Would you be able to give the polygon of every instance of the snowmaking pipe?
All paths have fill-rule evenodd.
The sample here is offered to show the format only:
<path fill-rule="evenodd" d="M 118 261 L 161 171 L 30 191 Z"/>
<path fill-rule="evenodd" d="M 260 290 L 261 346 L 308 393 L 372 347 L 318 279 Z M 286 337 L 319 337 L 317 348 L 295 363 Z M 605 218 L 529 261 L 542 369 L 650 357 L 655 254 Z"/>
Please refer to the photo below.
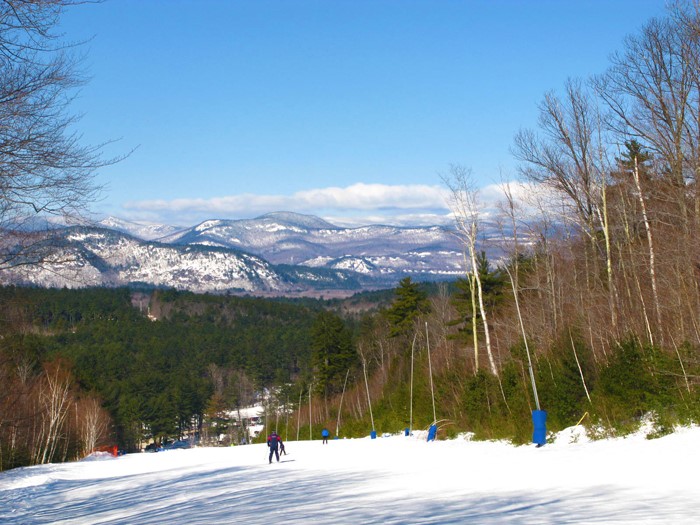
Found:
<path fill-rule="evenodd" d="M 412 423 L 413 401 L 413 387 L 414 365 L 414 352 L 415 344 L 417 336 L 417 332 L 415 332 L 413 340 L 411 350 L 411 367 L 410 390 L 410 404 L 409 427 L 409 435 L 412 428 Z"/>
<path fill-rule="evenodd" d="M 433 418 L 434 425 L 437 420 L 436 415 L 436 411 L 434 391 L 432 370 L 430 350 L 429 344 L 428 329 L 428 324 L 426 320 L 425 324 L 426 334 L 426 342 L 428 358 L 429 370 L 430 379 L 431 393 L 433 411 L 434 419 Z"/>
<path fill-rule="evenodd" d="M 369 391 L 367 374 L 366 367 L 366 361 L 363 354 L 362 357 L 363 369 L 367 395 L 371 421 L 372 430 L 373 436 L 375 432 L 375 429 L 371 405 L 370 393 Z"/>
<path fill-rule="evenodd" d="M 346 375 L 339 405 L 337 421 L 336 428 L 336 434 L 335 432 L 336 437 L 339 436 L 339 424 L 342 408 L 344 393 L 345 392 L 350 369 L 348 369 Z"/>

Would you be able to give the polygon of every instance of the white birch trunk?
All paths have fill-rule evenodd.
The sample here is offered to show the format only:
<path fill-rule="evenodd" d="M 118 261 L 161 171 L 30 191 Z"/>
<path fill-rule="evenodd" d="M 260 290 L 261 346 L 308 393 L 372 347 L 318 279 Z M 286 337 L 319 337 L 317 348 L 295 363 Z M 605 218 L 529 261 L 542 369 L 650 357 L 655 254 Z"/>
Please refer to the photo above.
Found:
<path fill-rule="evenodd" d="M 637 159 L 635 156 L 633 174 L 635 183 L 641 208 L 648 243 L 649 255 L 649 269 L 657 326 L 657 330 L 661 331 L 662 327 L 660 306 L 655 266 L 655 254 L 653 242 L 653 238 L 647 213 L 645 200 L 641 186 Z"/>

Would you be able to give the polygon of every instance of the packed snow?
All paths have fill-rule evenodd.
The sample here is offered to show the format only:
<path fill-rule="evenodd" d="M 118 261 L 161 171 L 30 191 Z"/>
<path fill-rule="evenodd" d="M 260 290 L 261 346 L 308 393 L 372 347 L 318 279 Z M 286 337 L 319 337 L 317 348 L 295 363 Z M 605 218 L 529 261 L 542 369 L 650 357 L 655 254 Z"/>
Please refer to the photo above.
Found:
<path fill-rule="evenodd" d="M 591 441 L 580 426 L 560 433 L 553 442 L 539 448 L 533 445 L 515 446 L 502 442 L 477 442 L 463 438 L 426 442 L 424 433 L 357 439 L 332 439 L 325 445 L 319 440 L 285 442 L 288 454 L 268 465 L 268 450 L 264 444 L 219 448 L 196 448 L 119 456 L 95 455 L 78 462 L 30 467 L 0 473 L 0 524 L 208 524 L 212 523 L 417 524 L 477 523 L 482 524 L 696 524 L 700 507 L 700 427 L 680 428 L 673 434 L 649 441 L 642 432 L 629 437 Z"/>

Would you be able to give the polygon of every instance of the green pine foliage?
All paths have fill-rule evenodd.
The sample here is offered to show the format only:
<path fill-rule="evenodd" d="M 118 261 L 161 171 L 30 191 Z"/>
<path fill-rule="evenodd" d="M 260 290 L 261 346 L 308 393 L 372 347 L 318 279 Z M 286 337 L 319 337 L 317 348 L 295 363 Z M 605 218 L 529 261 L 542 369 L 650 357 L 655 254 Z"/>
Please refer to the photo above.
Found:
<path fill-rule="evenodd" d="M 481 315 L 477 306 L 474 312 L 474 308 L 477 295 L 474 279 L 461 277 L 455 281 L 455 289 L 451 296 L 453 305 L 459 316 L 448 323 L 448 325 L 457 329 L 450 337 L 469 345 L 473 335 L 473 328 L 475 324 L 479 327 L 482 325 Z M 502 301 L 508 278 L 506 272 L 499 269 L 491 269 L 489 262 L 483 250 L 477 256 L 478 271 L 482 287 L 482 293 L 487 311 L 493 311 Z M 476 316 L 476 324 L 473 320 Z"/>
<path fill-rule="evenodd" d="M 549 425 L 558 428 L 565 428 L 576 424 L 586 412 L 590 412 L 592 408 L 585 390 L 595 387 L 595 369 L 592 354 L 580 338 L 570 333 L 565 333 L 549 350 L 545 355 L 540 356 L 537 368 L 536 380 L 541 406 L 547 410 Z"/>
<path fill-rule="evenodd" d="M 25 288 L 1 288 L 3 331 L 6 335 L 0 348 L 0 366 L 10 374 L 20 360 L 32 364 L 34 373 L 39 374 L 41 363 L 58 357 L 67 358 L 79 389 L 98 395 L 113 419 L 113 437 L 125 450 L 136 450 L 143 440 L 153 439 L 158 442 L 198 431 L 213 393 L 208 367 L 213 364 L 229 370 L 239 370 L 251 377 L 258 390 L 276 383 L 289 382 L 303 370 L 308 369 L 310 361 L 310 329 L 316 312 L 293 304 L 258 299 L 199 295 L 169 291 L 155 293 L 150 306 L 160 311 L 160 320 L 152 321 L 132 303 L 132 292 L 126 289 L 48 290 Z M 16 361 L 6 361 L 14 354 Z"/>
<path fill-rule="evenodd" d="M 400 281 L 399 285 L 395 291 L 395 297 L 391 306 L 385 311 L 385 315 L 390 324 L 390 336 L 394 337 L 401 336 L 405 336 L 412 331 L 415 319 L 420 315 L 429 312 L 430 308 L 426 292 L 422 290 L 419 284 L 412 281 L 410 277 L 406 277 Z"/>
<path fill-rule="evenodd" d="M 698 421 L 697 410 L 699 398 L 697 389 L 688 391 L 683 379 L 684 375 L 679 361 L 674 355 L 662 352 L 658 348 L 640 344 L 636 338 L 632 337 L 622 342 L 606 367 L 601 371 L 594 397 L 597 417 L 602 424 L 606 424 L 613 429 L 624 432 L 635 429 L 643 417 L 648 414 L 652 415 L 660 432 L 678 422 Z"/>
<path fill-rule="evenodd" d="M 350 330 L 339 316 L 333 312 L 327 311 L 320 311 L 311 327 L 311 362 L 313 369 L 313 375 L 317 390 L 327 396 L 327 395 L 340 392 L 343 386 L 347 371 L 357 366 L 358 362 L 358 356 L 353 345 Z"/>

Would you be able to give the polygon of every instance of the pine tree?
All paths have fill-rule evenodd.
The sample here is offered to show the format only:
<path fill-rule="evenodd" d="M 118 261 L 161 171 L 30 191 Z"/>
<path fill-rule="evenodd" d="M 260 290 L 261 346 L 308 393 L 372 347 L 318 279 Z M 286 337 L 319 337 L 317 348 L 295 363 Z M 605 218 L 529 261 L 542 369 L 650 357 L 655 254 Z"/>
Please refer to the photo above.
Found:
<path fill-rule="evenodd" d="M 312 364 L 315 376 L 315 382 L 319 391 L 328 394 L 338 391 L 342 386 L 342 381 L 348 369 L 357 363 L 357 355 L 352 344 L 351 333 L 339 316 L 331 312 L 321 311 L 317 317 L 311 329 Z"/>
<path fill-rule="evenodd" d="M 465 278 L 458 278 L 455 284 L 456 288 L 451 301 L 460 317 L 449 322 L 449 326 L 459 326 L 458 331 L 451 337 L 467 342 L 473 333 L 473 319 L 475 315 L 479 324 L 480 320 L 480 312 L 472 309 L 473 280 Z M 501 269 L 491 270 L 485 251 L 481 251 L 477 257 L 477 268 L 480 276 L 485 305 L 491 312 L 503 298 L 503 290 L 507 277 Z"/>
<path fill-rule="evenodd" d="M 411 277 L 406 277 L 400 281 L 398 288 L 395 291 L 395 298 L 393 304 L 386 310 L 386 316 L 390 324 L 390 336 L 395 337 L 408 334 L 413 328 L 414 320 L 421 314 L 428 313 L 430 308 L 426 293 L 422 291 L 417 283 L 412 282 Z"/>

